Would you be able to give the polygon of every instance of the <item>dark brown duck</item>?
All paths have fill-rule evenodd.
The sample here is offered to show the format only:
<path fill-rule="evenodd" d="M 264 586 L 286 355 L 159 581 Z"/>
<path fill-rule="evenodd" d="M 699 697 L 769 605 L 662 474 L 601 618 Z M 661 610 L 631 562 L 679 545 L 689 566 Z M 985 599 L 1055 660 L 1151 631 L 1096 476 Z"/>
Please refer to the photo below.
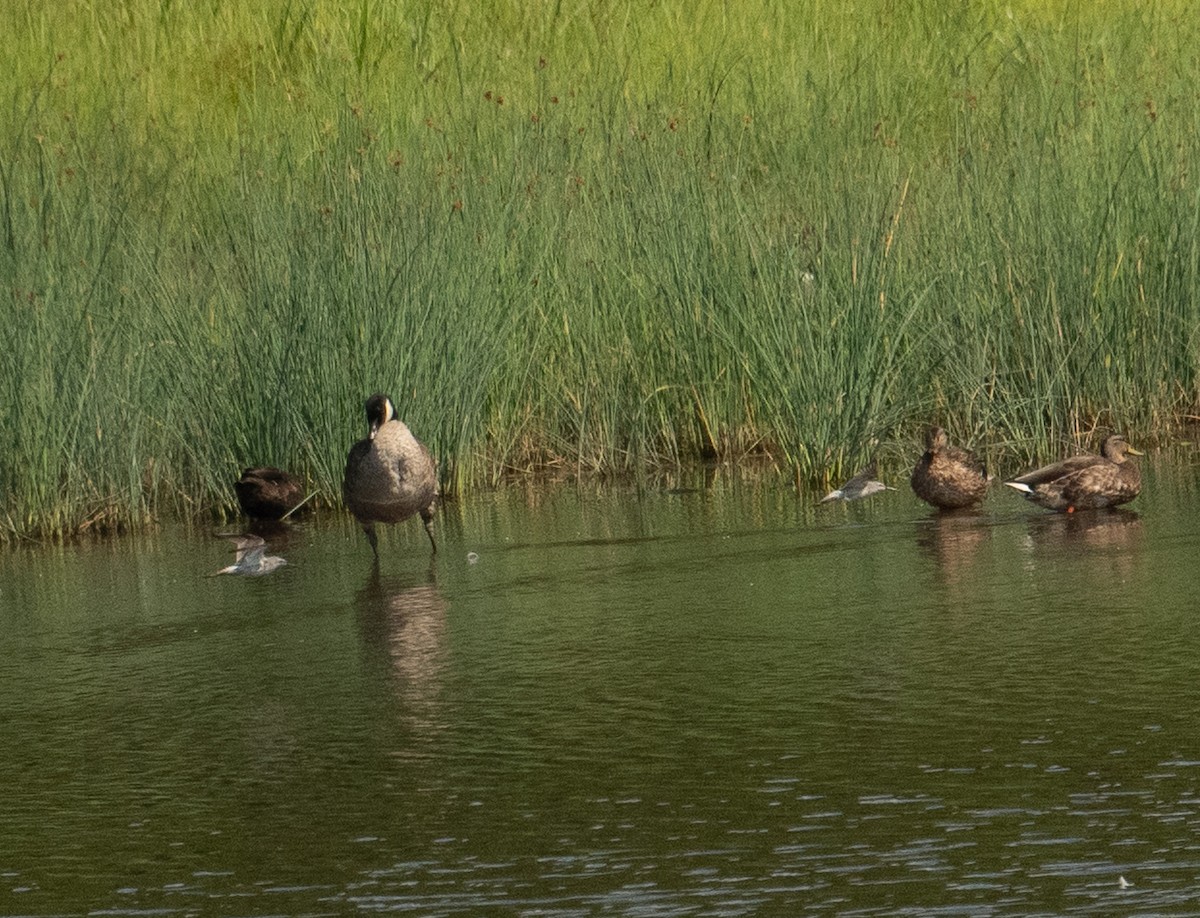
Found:
<path fill-rule="evenodd" d="M 980 503 L 986 494 L 988 483 L 986 468 L 971 451 L 950 445 L 944 428 L 934 426 L 927 431 L 926 450 L 914 467 L 911 478 L 912 489 L 920 499 L 940 509 L 960 509 Z"/>
<path fill-rule="evenodd" d="M 246 515 L 256 520 L 279 520 L 300 506 L 305 501 L 305 490 L 300 480 L 286 471 L 272 467 L 246 468 L 234 487 L 239 504 Z"/>
<path fill-rule="evenodd" d="M 1069 512 L 1118 506 L 1137 498 L 1141 488 L 1140 468 L 1127 457 L 1143 455 L 1119 435 L 1111 435 L 1103 441 L 1099 455 L 1077 456 L 1040 468 L 1004 483 L 1022 493 L 1025 498 L 1048 509 Z"/>

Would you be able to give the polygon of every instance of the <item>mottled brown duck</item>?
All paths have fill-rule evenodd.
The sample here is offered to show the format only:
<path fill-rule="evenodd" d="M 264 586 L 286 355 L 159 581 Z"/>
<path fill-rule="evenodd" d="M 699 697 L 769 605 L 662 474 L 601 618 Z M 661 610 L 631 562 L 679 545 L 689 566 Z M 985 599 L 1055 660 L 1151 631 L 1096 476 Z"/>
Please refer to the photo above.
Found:
<path fill-rule="evenodd" d="M 346 505 L 361 525 L 377 559 L 378 551 L 375 523 L 399 523 L 419 513 L 434 551 L 438 549 L 432 531 L 433 512 L 438 494 L 436 466 L 429 451 L 395 415 L 394 403 L 385 395 L 375 393 L 365 404 L 369 435 L 353 445 L 348 454 L 343 483 L 343 494 Z"/>
<path fill-rule="evenodd" d="M 980 503 L 986 495 L 989 480 L 984 464 L 970 451 L 950 444 L 946 432 L 936 425 L 928 430 L 926 438 L 926 450 L 914 467 L 911 477 L 911 488 L 919 498 L 937 508 L 948 510 L 966 508 Z"/>
<path fill-rule="evenodd" d="M 1114 507 L 1127 503 L 1137 497 L 1141 488 L 1140 467 L 1127 457 L 1143 455 L 1119 435 L 1111 435 L 1103 441 L 1100 454 L 1076 456 L 1036 470 L 1004 483 L 1022 493 L 1025 498 L 1048 509 L 1067 512 Z"/>
<path fill-rule="evenodd" d="M 234 485 L 236 495 L 243 512 L 252 519 L 277 521 L 295 510 L 306 500 L 304 485 L 296 476 L 275 467 L 245 468 L 240 479 Z"/>

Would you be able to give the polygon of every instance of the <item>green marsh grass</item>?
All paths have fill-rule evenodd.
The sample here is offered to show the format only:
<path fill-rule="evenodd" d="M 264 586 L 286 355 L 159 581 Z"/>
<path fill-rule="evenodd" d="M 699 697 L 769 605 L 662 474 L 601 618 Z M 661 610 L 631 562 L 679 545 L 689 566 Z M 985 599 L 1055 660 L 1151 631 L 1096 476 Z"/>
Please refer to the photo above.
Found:
<path fill-rule="evenodd" d="M 1196 183 L 1200 15 L 1183 2 L 1086 4 L 805 3 L 440 4 L 282 1 L 240 6 L 131 0 L 114 7 L 70 0 L 53 7 L 9 3 L 0 12 L 10 79 L 0 112 L 0 317 L 9 339 L 0 372 L 0 539 L 142 524 L 163 515 L 228 513 L 240 467 L 271 462 L 307 475 L 325 503 L 337 503 L 344 451 L 362 432 L 362 399 L 383 389 L 439 458 L 448 493 L 539 472 L 624 477 L 703 458 L 762 461 L 807 491 L 850 472 L 878 449 L 901 467 L 915 457 L 920 427 L 933 420 L 1012 467 L 1093 444 L 1097 427 L 1154 440 L 1198 412 L 1200 186 Z"/>

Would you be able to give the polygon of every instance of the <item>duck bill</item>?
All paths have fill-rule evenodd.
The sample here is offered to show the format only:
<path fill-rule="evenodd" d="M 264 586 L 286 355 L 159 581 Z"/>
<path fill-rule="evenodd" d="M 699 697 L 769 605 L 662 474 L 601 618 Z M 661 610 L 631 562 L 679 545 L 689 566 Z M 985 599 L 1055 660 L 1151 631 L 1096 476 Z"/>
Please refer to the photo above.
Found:
<path fill-rule="evenodd" d="M 1131 446 L 1127 446 L 1126 452 L 1131 455 L 1138 456 L 1145 456 L 1144 452 L 1135 448 Z"/>

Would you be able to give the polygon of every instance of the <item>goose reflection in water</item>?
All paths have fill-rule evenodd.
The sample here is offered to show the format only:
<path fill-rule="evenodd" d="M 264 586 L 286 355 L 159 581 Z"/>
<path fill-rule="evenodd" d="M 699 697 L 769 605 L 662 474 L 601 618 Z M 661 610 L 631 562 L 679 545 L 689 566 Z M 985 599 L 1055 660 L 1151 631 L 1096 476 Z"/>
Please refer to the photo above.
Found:
<path fill-rule="evenodd" d="M 444 726 L 441 698 L 444 673 L 448 664 L 446 641 L 446 600 L 436 582 L 432 567 L 425 578 L 399 577 L 381 578 L 378 567 L 374 567 L 366 583 L 356 596 L 359 626 L 366 654 L 383 667 L 403 708 L 400 715 L 414 727 L 423 731 L 437 731 Z"/>

